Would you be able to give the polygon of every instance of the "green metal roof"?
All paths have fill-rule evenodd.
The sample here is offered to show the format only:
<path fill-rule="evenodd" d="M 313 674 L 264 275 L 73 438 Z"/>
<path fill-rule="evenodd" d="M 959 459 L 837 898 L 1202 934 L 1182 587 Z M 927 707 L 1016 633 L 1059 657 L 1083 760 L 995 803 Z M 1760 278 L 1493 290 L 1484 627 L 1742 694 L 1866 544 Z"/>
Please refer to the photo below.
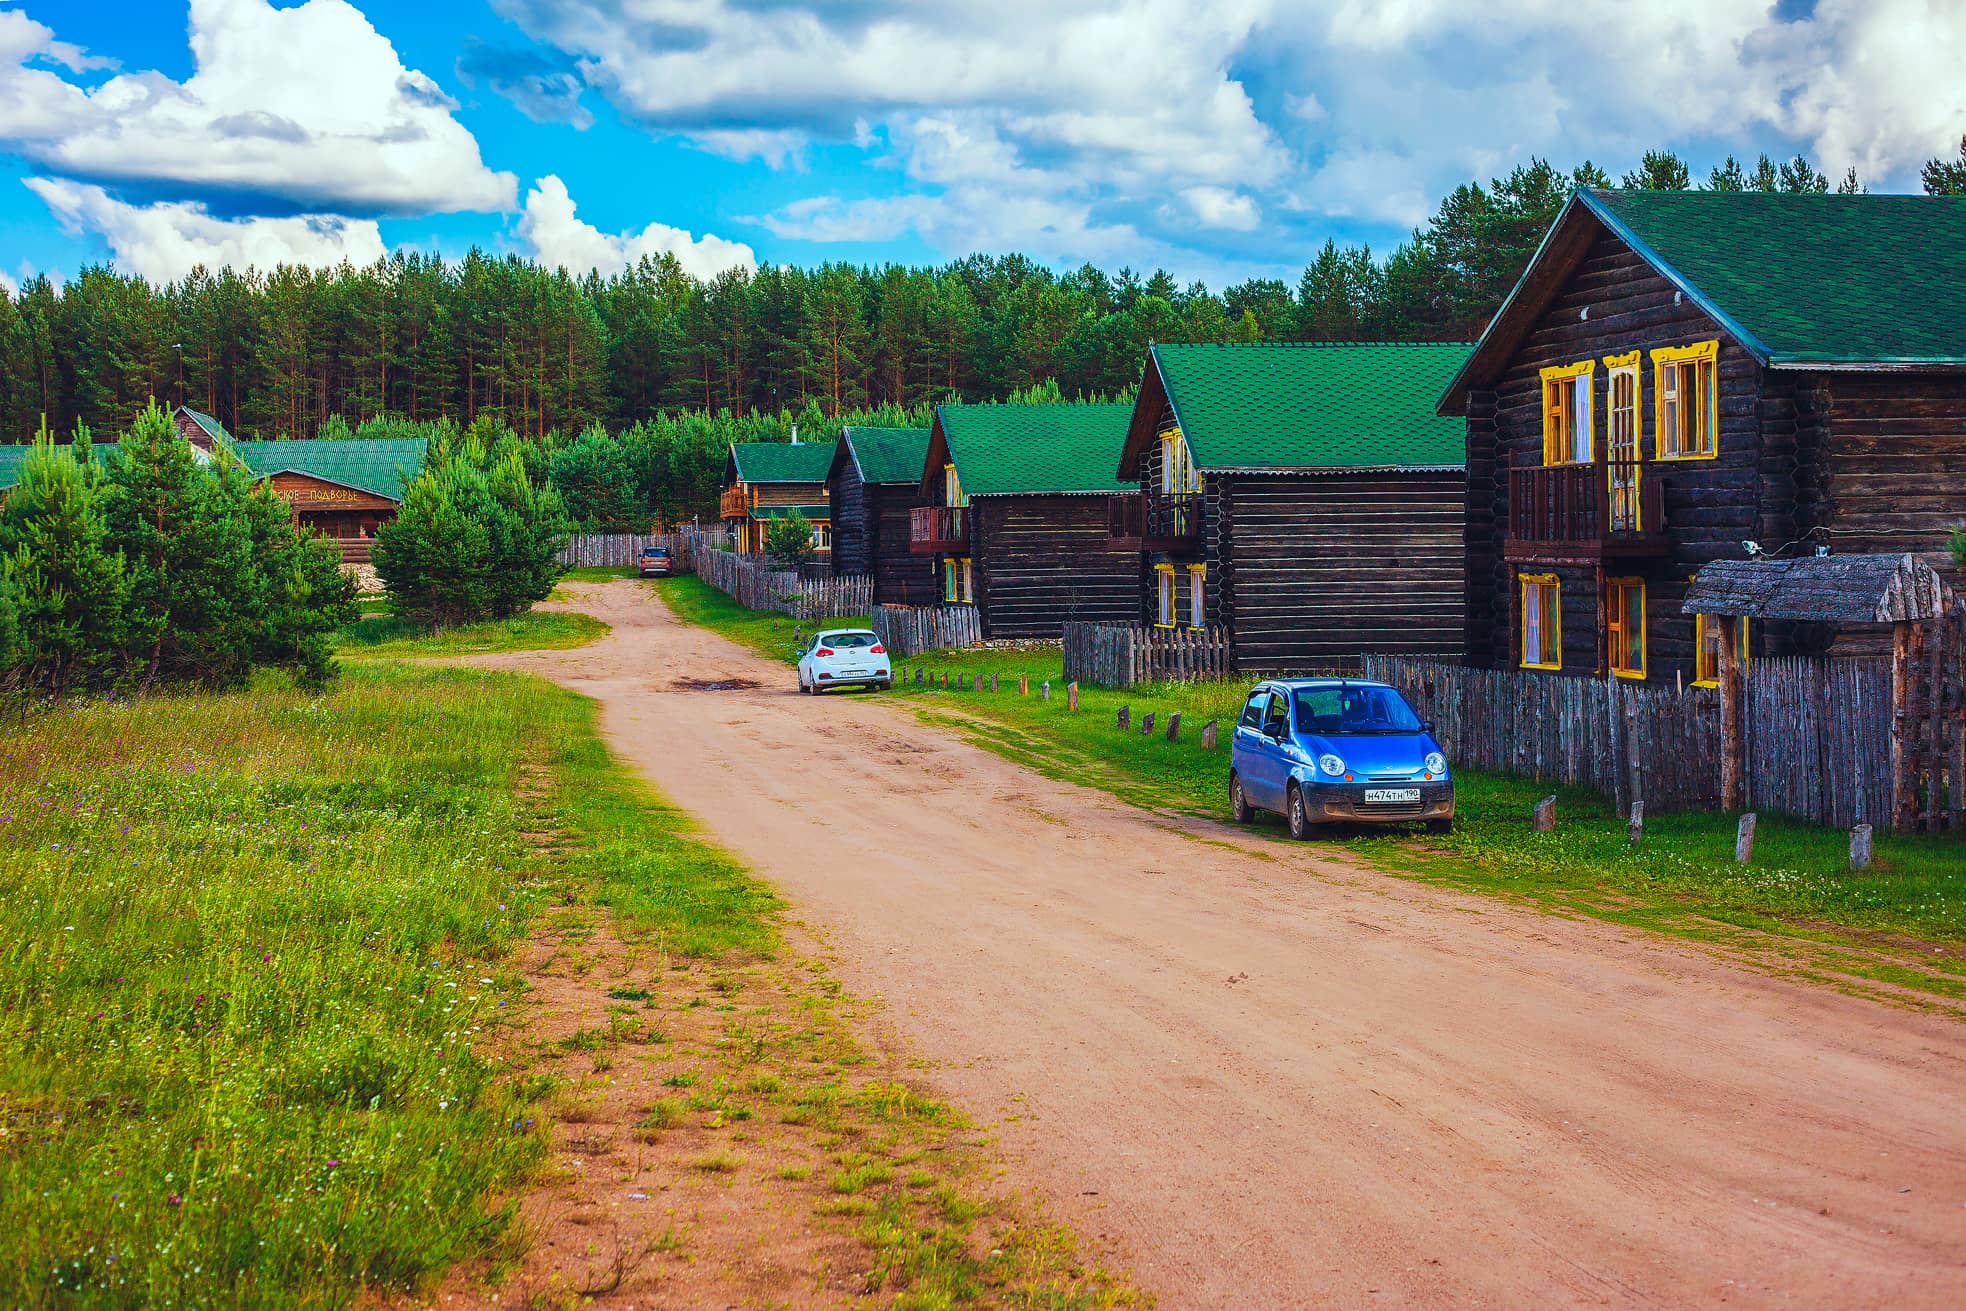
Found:
<path fill-rule="evenodd" d="M 1118 481 L 1115 473 L 1127 435 L 1132 408 L 1129 403 L 1070 403 L 1066 404 L 945 404 L 937 407 L 937 421 L 966 495 L 1069 493 L 1107 493 L 1135 489 Z"/>
<path fill-rule="evenodd" d="M 422 470 L 427 443 L 423 438 L 386 439 L 231 441 L 229 446 L 249 471 L 264 478 L 284 471 L 305 474 L 401 502 L 406 482 Z"/>
<path fill-rule="evenodd" d="M 216 441 L 229 444 L 234 440 L 229 433 L 216 418 L 185 406 L 178 406 L 181 411 Z"/>
<path fill-rule="evenodd" d="M 749 517 L 756 520 L 769 520 L 790 518 L 795 514 L 801 514 L 809 520 L 830 521 L 830 506 L 823 504 L 813 505 L 763 506 L 752 507 L 748 512 Z"/>
<path fill-rule="evenodd" d="M 731 455 L 740 481 L 749 484 L 805 482 L 822 483 L 826 481 L 837 443 L 752 442 L 732 444 Z"/>
<path fill-rule="evenodd" d="M 1900 364 L 1966 362 L 1966 196 L 1769 194 L 1753 192 L 1661 192 L 1594 189 L 1579 198 L 1620 237 L 1680 285 L 1767 363 Z"/>
<path fill-rule="evenodd" d="M 1468 359 L 1473 347 L 1465 343 L 1318 343 L 1314 344 L 1154 345 L 1150 355 L 1198 468 L 1220 469 L 1459 468 L 1465 464 L 1465 426 L 1461 419 L 1436 415 L 1437 399 Z"/>
<path fill-rule="evenodd" d="M 932 429 L 926 428 L 894 428 L 849 426 L 843 429 L 842 445 L 854 460 L 864 481 L 870 483 L 919 483 L 922 478 Z"/>

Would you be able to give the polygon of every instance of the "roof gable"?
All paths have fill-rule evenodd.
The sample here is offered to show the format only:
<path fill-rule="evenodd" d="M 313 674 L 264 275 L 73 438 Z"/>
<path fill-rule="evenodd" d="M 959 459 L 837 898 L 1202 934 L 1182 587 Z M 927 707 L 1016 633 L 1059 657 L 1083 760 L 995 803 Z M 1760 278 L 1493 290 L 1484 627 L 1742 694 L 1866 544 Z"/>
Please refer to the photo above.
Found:
<path fill-rule="evenodd" d="M 932 447 L 948 451 L 966 495 L 1109 493 L 1130 489 L 1118 481 L 1115 473 L 1126 438 L 1133 406 L 1125 403 L 1083 402 L 1055 404 L 946 404 L 938 406 Z M 924 468 L 923 485 L 933 491 L 935 477 Z"/>
<path fill-rule="evenodd" d="M 1465 428 L 1458 420 L 1436 413 L 1438 398 L 1472 352 L 1467 343 L 1309 343 L 1269 345 L 1154 345 L 1147 368 L 1160 384 L 1142 386 L 1122 471 L 1137 477 L 1140 457 L 1158 429 L 1160 396 L 1170 403 L 1198 469 L 1314 469 L 1461 468 L 1465 461 Z"/>
<path fill-rule="evenodd" d="M 1440 404 L 1443 414 L 1463 411 L 1468 389 L 1492 383 L 1598 235 L 1608 232 L 1626 245 L 1708 314 L 1762 365 L 1778 368 L 1966 368 L 1966 197 L 1586 189 L 1574 193 Z"/>
<path fill-rule="evenodd" d="M 750 442 L 733 444 L 727 472 L 734 469 L 737 480 L 749 484 L 790 483 L 824 483 L 827 479 L 837 443 Z"/>
<path fill-rule="evenodd" d="M 841 456 L 853 459 L 863 481 L 869 483 L 917 483 L 921 479 L 927 455 L 931 428 L 845 427 L 839 444 Z"/>

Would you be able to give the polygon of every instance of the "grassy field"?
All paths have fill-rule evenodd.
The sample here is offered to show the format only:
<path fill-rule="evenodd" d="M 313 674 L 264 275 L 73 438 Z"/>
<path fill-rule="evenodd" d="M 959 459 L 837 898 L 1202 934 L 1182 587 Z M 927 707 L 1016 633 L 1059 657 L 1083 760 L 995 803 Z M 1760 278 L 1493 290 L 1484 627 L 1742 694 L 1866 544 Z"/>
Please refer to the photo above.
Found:
<path fill-rule="evenodd" d="M 1642 847 L 1629 846 L 1624 822 L 1598 793 L 1475 771 L 1457 773 L 1458 822 L 1450 837 L 1421 837 L 1411 831 L 1338 833 L 1324 839 L 1397 872 L 1475 891 L 1530 899 L 1546 906 L 1696 936 L 1714 936 L 1731 927 L 1840 940 L 1851 930 L 1911 937 L 1946 949 L 1920 952 L 1920 969 L 1908 975 L 1892 964 L 1843 963 L 1868 977 L 1966 997 L 1966 962 L 1956 948 L 1966 942 L 1966 843 L 1946 838 L 1878 836 L 1874 867 L 1861 875 L 1847 871 L 1847 834 L 1770 815 L 1761 817 L 1753 863 L 1733 864 L 1734 817 L 1699 813 L 1649 816 Z M 1088 783 L 1136 804 L 1226 819 L 1227 742 L 1246 683 L 1151 686 L 1121 693 L 1083 688 L 1078 714 L 1066 711 L 1060 656 L 1055 648 L 934 653 L 898 662 L 896 692 L 921 715 L 951 725 L 981 744 L 1060 779 Z M 680 615 L 727 633 L 769 656 L 786 658 L 791 621 L 754 615 L 693 579 L 677 579 L 662 592 Z M 998 677 L 999 692 L 942 691 L 937 678 L 914 684 L 917 666 L 934 675 Z M 1140 735 L 1136 727 L 1145 711 L 1182 714 L 1182 741 Z M 1529 831 L 1529 808 L 1554 790 L 1559 796 L 1559 828 L 1553 835 Z M 1211 717 L 1221 724 L 1221 745 L 1211 753 L 1199 746 L 1200 729 Z M 1130 705 L 1136 731 L 1120 734 L 1115 711 Z M 1015 694 L 1019 675 L 1031 680 L 1028 698 Z M 1286 841 L 1280 821 L 1266 821 L 1263 828 Z M 1046 678 L 1054 684 L 1051 701 L 1039 699 Z"/>
<path fill-rule="evenodd" d="M 529 649 L 559 649 L 581 646 L 606 634 L 610 628 L 600 620 L 578 613 L 531 611 L 511 618 L 459 626 L 433 634 L 415 623 L 386 614 L 365 616 L 336 634 L 337 653 L 346 657 L 402 658 L 412 656 L 455 656 Z"/>
<path fill-rule="evenodd" d="M 351 665 L 326 693 L 308 694 L 271 675 L 244 692 L 67 706 L 0 738 L 0 942 L 0 1305 L 345 1305 L 395 1293 L 430 1293 L 444 1277 L 511 1282 L 540 1260 L 528 1200 L 557 1177 L 547 1161 L 557 1133 L 592 1130 L 589 1084 L 606 1083 L 617 1049 L 691 1063 L 701 1090 L 640 1105 L 646 1138 L 690 1133 L 711 1145 L 675 1168 L 679 1179 L 706 1178 L 759 1196 L 743 1242 L 782 1222 L 760 1190 L 778 1181 L 745 1163 L 767 1117 L 809 1161 L 796 1204 L 863 1243 L 869 1288 L 913 1305 L 1115 1306 L 1132 1295 L 1076 1258 L 1072 1238 L 989 1199 L 991 1166 L 957 1116 L 868 1065 L 846 1028 L 852 1005 L 819 970 L 780 957 L 773 896 L 616 763 L 594 733 L 591 703 L 533 678 L 378 662 Z M 562 943 L 549 968 L 585 978 L 601 937 L 629 942 L 646 972 L 632 989 L 595 982 L 603 1022 L 559 1042 L 539 1039 L 542 938 Z M 679 1228 L 616 1262 L 723 1260 Z M 573 1305 L 580 1292 L 555 1277 L 524 1293 L 538 1305 Z"/>

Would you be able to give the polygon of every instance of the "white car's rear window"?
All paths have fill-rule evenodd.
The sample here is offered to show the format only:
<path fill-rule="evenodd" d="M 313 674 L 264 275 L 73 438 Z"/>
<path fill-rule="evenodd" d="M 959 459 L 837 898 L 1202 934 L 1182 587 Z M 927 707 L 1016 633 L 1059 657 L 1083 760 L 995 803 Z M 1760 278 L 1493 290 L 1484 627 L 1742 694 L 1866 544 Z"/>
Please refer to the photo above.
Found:
<path fill-rule="evenodd" d="M 819 639 L 820 644 L 836 649 L 861 649 L 871 647 L 877 643 L 877 637 L 871 632 L 841 632 L 824 634 Z"/>

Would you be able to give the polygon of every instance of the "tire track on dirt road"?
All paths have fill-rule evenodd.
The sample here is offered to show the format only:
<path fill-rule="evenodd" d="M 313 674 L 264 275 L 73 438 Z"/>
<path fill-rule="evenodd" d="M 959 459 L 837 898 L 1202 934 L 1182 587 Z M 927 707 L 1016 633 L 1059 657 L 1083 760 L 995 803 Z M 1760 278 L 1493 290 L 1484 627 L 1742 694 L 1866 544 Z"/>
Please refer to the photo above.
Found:
<path fill-rule="evenodd" d="M 788 670 L 674 618 L 648 591 L 627 582 L 569 589 L 614 631 L 587 648 L 489 657 L 476 663 L 536 671 L 597 699 L 611 745 L 778 889 L 826 941 L 850 990 L 885 1000 L 888 1019 L 953 1101 L 997 1126 L 1014 1169 L 1088 1233 L 1105 1235 L 1137 1278 L 1171 1307 L 1660 1305 L 1959 1307 L 1966 1293 L 1966 1025 L 1738 968 L 1692 944 L 1541 914 L 1381 875 L 1343 856 L 1211 830 L 1203 842 L 1169 831 L 1166 819 L 1011 764 L 872 696 L 802 698 Z M 726 691 L 675 690 L 680 677 L 758 684 Z"/>

